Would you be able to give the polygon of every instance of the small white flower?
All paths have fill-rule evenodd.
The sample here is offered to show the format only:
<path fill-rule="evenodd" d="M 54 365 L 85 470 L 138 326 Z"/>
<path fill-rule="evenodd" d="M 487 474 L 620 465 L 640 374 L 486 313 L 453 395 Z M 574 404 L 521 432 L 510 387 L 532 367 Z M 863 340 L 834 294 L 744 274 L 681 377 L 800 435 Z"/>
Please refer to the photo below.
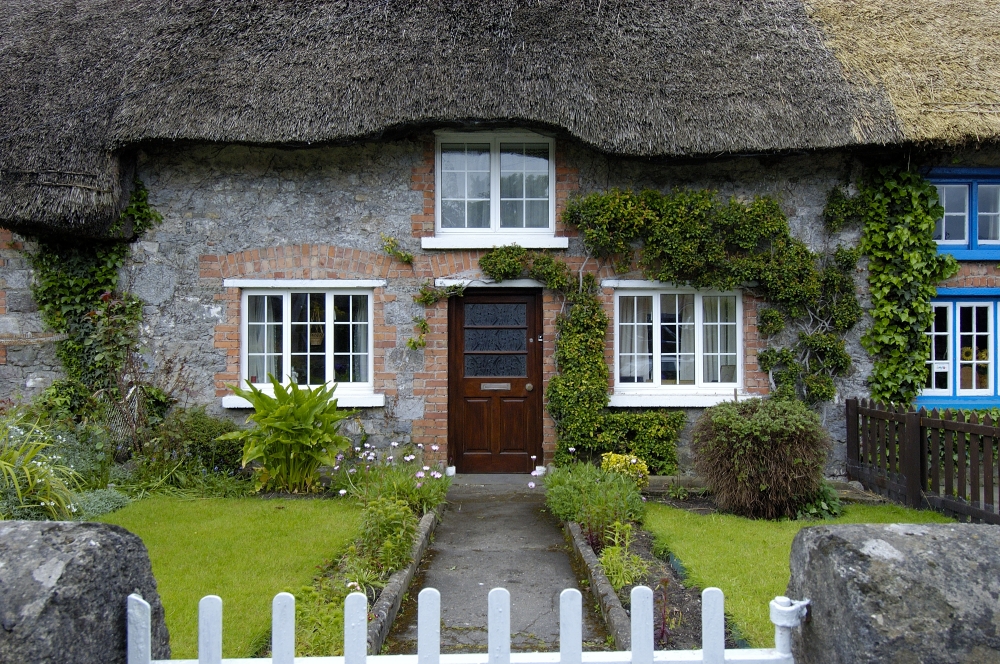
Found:
<path fill-rule="evenodd" d="M 393 441 L 389 444 L 393 447 L 398 447 L 399 443 L 395 441 Z"/>
<path fill-rule="evenodd" d="M 423 466 L 422 470 L 426 471 L 430 470 L 430 467 L 428 466 Z"/>
<path fill-rule="evenodd" d="M 418 448 L 423 449 L 424 445 L 422 444 L 417 444 L 417 446 Z"/>
<path fill-rule="evenodd" d="M 352 468 L 347 472 L 351 473 L 355 473 L 356 472 L 356 468 Z"/>
<path fill-rule="evenodd" d="M 440 449 L 439 445 L 433 444 L 431 447 L 432 451 L 437 451 Z"/>
<path fill-rule="evenodd" d="M 346 489 L 341 489 L 338 493 L 342 496 L 346 495 L 347 492 Z"/>
<path fill-rule="evenodd" d="M 363 446 L 366 448 L 369 448 L 370 446 L 370 444 L 366 442 Z"/>
<path fill-rule="evenodd" d="M 532 461 L 536 460 L 537 457 L 535 455 L 531 455 L 530 457 Z"/>
<path fill-rule="evenodd" d="M 537 476 L 537 470 L 532 470 L 530 474 L 533 476 Z"/>
<path fill-rule="evenodd" d="M 361 448 L 360 447 L 356 447 L 354 448 L 356 452 L 360 452 L 361 450 Z"/>
<path fill-rule="evenodd" d="M 570 453 L 574 453 L 576 451 L 575 447 L 569 447 L 568 450 Z"/>
<path fill-rule="evenodd" d="M 392 461 L 394 460 L 394 457 L 391 455 L 387 457 L 387 460 L 391 462 Z"/>
<path fill-rule="evenodd" d="M 532 489 L 536 486 L 534 482 L 529 482 L 528 484 L 528 488 Z"/>

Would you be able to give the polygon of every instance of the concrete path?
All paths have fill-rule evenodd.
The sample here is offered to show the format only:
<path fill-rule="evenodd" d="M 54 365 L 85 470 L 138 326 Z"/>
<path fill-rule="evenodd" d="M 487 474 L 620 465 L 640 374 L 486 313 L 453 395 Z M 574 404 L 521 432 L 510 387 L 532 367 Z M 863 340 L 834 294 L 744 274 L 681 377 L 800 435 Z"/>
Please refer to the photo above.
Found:
<path fill-rule="evenodd" d="M 493 587 L 506 587 L 511 593 L 512 650 L 558 650 L 559 595 L 564 588 L 580 588 L 571 565 L 569 547 L 556 520 L 544 510 L 544 492 L 539 481 L 536 489 L 527 486 L 534 478 L 528 475 L 457 475 L 448 495 L 448 505 L 425 560 L 409 592 L 410 600 L 403 608 L 388 639 L 390 653 L 416 653 L 416 596 L 423 587 L 436 587 L 441 593 L 442 621 L 442 652 L 485 652 L 487 644 L 487 595 Z M 606 632 L 589 593 L 583 595 L 585 649 L 603 648 Z"/>

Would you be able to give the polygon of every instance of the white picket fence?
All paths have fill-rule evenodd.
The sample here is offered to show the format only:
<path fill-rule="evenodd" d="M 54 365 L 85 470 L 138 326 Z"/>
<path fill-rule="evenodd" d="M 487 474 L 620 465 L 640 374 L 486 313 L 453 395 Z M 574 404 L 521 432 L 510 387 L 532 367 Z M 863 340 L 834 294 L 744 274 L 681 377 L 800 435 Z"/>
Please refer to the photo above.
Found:
<path fill-rule="evenodd" d="M 287 592 L 276 595 L 272 603 L 272 658 L 222 659 L 222 599 L 216 596 L 206 596 L 199 602 L 199 658 L 195 660 L 157 660 L 166 663 L 213 664 L 492 664 L 722 664 L 729 662 L 748 664 L 794 664 L 791 648 L 791 629 L 799 625 L 806 614 L 808 600 L 794 602 L 785 597 L 777 597 L 770 602 L 770 617 L 775 626 L 775 647 L 767 649 L 725 649 L 724 593 L 718 588 L 708 588 L 702 592 L 702 650 L 654 651 L 653 593 L 647 586 L 633 588 L 631 596 L 631 652 L 582 652 L 582 594 L 576 589 L 565 589 L 560 596 L 560 651 L 548 653 L 510 653 L 510 593 L 502 587 L 491 590 L 488 597 L 488 653 L 440 654 L 440 593 L 434 588 L 425 588 L 418 595 L 418 643 L 416 655 L 367 655 L 367 597 L 360 593 L 352 593 L 345 600 L 344 657 L 295 657 L 295 598 Z M 128 664 L 151 664 L 150 607 L 140 596 L 132 594 L 127 601 Z"/>

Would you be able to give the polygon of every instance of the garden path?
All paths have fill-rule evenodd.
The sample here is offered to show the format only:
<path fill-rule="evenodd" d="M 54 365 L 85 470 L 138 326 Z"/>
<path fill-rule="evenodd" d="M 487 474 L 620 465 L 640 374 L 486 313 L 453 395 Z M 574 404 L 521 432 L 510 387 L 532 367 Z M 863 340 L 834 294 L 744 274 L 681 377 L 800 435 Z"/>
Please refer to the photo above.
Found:
<path fill-rule="evenodd" d="M 546 512 L 541 481 L 535 489 L 529 488 L 530 475 L 458 475 L 448 494 L 448 504 L 431 545 L 387 642 L 390 653 L 416 653 L 416 598 L 422 587 L 435 587 L 441 592 L 442 652 L 485 652 L 487 644 L 487 595 L 493 587 L 506 587 L 511 593 L 512 651 L 558 650 L 559 595 L 564 588 L 580 588 L 571 564 L 570 549 L 555 518 Z M 583 637 L 586 649 L 604 648 L 605 628 L 590 596 L 584 589 L 584 616 Z"/>

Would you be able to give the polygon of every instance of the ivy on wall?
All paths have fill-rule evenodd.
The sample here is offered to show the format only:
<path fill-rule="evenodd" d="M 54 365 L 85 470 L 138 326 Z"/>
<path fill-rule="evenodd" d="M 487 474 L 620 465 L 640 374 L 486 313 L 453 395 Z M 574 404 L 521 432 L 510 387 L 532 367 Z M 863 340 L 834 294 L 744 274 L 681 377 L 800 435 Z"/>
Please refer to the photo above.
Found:
<path fill-rule="evenodd" d="M 57 332 L 68 334 L 67 338 L 57 343 L 57 354 L 68 377 L 82 383 L 91 391 L 117 389 L 117 380 L 129 355 L 138 343 L 138 329 L 142 314 L 142 302 L 133 294 L 119 290 L 119 274 L 130 252 L 127 241 L 83 242 L 77 239 L 71 242 L 40 241 L 35 251 L 25 253 L 34 271 L 31 291 L 45 323 Z M 129 204 L 114 226 L 117 231 L 138 236 L 162 221 L 162 216 L 148 204 L 148 192 L 138 180 Z"/>
<path fill-rule="evenodd" d="M 831 192 L 825 215 L 826 223 L 836 228 L 859 221 L 863 224 L 861 249 L 869 260 L 869 287 L 871 296 L 873 325 L 861 339 L 865 349 L 874 356 L 874 367 L 869 380 L 872 397 L 883 402 L 910 403 L 924 386 L 928 373 L 929 339 L 925 333 L 934 319 L 931 300 L 936 293 L 936 284 L 958 273 L 959 265 L 949 254 L 939 254 L 933 236 L 935 221 L 943 215 L 935 187 L 918 173 L 901 168 L 883 167 L 874 172 L 861 184 L 859 194 L 851 199 L 838 189 Z"/>

